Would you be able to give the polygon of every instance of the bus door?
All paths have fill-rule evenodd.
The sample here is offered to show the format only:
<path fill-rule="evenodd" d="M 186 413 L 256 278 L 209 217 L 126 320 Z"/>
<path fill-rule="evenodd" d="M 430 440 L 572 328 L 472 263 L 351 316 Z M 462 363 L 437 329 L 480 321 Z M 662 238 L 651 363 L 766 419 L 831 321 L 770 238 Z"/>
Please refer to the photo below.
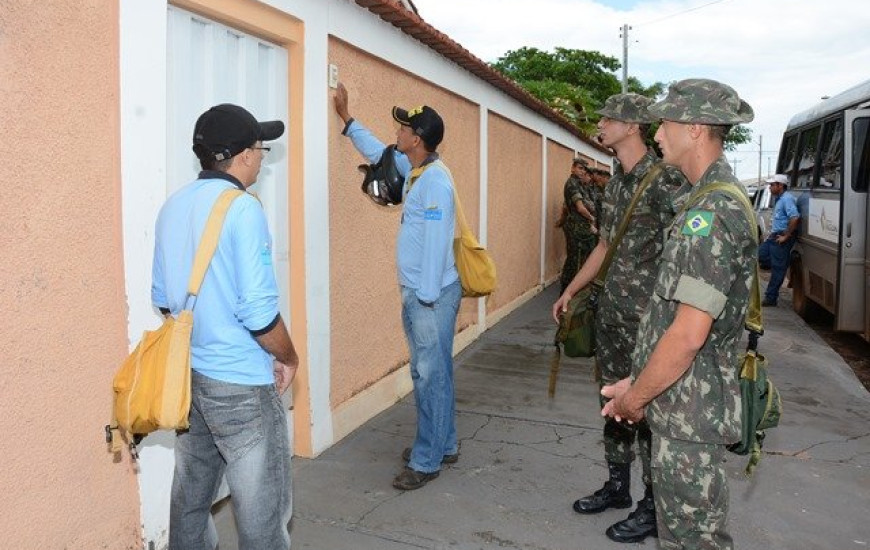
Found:
<path fill-rule="evenodd" d="M 844 172 L 841 207 L 839 266 L 838 273 L 838 298 L 835 330 L 864 333 L 866 304 L 865 297 L 866 285 L 865 266 L 868 194 L 867 189 L 867 182 L 870 175 L 870 140 L 867 135 L 870 130 L 870 109 L 862 110 L 845 110 L 844 115 L 844 149 L 846 153 L 843 164 Z"/>

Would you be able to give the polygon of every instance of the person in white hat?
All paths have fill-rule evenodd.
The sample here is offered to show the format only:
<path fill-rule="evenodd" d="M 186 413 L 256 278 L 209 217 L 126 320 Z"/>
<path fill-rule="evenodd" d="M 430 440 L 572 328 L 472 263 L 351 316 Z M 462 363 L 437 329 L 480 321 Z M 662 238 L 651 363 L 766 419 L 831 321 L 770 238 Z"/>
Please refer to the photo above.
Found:
<path fill-rule="evenodd" d="M 771 269 L 771 274 L 762 304 L 765 307 L 777 305 L 779 292 L 789 265 L 791 251 L 795 242 L 800 223 L 800 214 L 794 197 L 787 192 L 788 178 L 785 174 L 777 174 L 765 180 L 770 186 L 771 193 L 776 197 L 771 226 L 771 232 L 767 239 L 760 245 L 758 255 L 759 266 L 764 269 Z"/>

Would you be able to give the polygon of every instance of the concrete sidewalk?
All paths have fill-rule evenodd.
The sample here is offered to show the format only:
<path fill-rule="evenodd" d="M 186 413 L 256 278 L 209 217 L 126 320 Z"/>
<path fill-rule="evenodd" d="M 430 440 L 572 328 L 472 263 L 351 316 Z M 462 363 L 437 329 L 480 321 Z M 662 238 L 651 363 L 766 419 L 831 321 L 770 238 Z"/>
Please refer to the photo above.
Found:
<path fill-rule="evenodd" d="M 399 454 L 414 438 L 415 413 L 411 395 L 372 420 L 314 460 L 294 459 L 294 494 L 293 549 L 338 550 L 458 549 L 605 550 L 638 546 L 614 543 L 603 534 L 607 526 L 625 517 L 630 510 L 610 510 L 595 516 L 580 516 L 571 510 L 572 501 L 599 488 L 606 477 L 596 391 L 590 360 L 563 359 L 556 399 L 547 399 L 547 382 L 554 328 L 548 312 L 557 295 L 552 286 L 492 328 L 456 358 L 457 424 L 462 447 L 459 463 L 445 468 L 440 477 L 418 491 L 402 492 L 391 488 L 391 480 L 403 465 Z M 767 332 L 759 347 L 772 363 L 771 374 L 782 393 L 785 411 L 781 426 L 768 432 L 761 464 L 751 480 L 742 475 L 747 458 L 729 454 L 731 497 L 731 529 L 737 549 L 864 549 L 870 543 L 870 396 L 840 357 L 791 311 L 784 307 L 764 309 Z M 221 550 L 235 549 L 235 535 L 223 520 Z M 633 470 L 633 496 L 641 498 L 639 466 Z M 639 546 L 657 549 L 656 539 L 648 539 Z"/>

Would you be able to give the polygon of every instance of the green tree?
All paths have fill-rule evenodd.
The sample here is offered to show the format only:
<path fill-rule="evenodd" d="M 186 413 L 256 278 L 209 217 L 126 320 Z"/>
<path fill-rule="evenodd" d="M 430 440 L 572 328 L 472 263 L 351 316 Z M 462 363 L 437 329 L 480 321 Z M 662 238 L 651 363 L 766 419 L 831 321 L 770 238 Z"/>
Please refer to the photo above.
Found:
<path fill-rule="evenodd" d="M 589 137 L 596 133 L 595 125 L 600 117 L 596 113 L 604 104 L 607 97 L 621 92 L 621 82 L 615 75 L 622 65 L 616 58 L 593 51 L 557 47 L 553 52 L 543 51 L 533 47 L 524 47 L 506 53 L 490 66 L 516 82 L 527 91 L 564 116 Z M 634 77 L 628 77 L 627 91 L 654 98 L 664 95 L 667 86 L 659 81 L 647 86 Z M 751 139 L 751 132 L 746 126 L 735 126 L 726 140 L 726 149 L 733 150 L 737 144 L 748 143 Z M 651 136 L 648 141 L 652 144 Z"/>
<path fill-rule="evenodd" d="M 731 130 L 725 140 L 725 151 L 734 151 L 737 145 L 741 144 L 750 143 L 752 140 L 752 130 L 745 126 L 741 125 L 735 125 Z"/>
<path fill-rule="evenodd" d="M 621 91 L 621 81 L 614 75 L 621 65 L 616 58 L 592 51 L 556 47 L 553 52 L 544 51 L 531 47 L 524 47 L 517 50 L 509 51 L 495 62 L 491 66 L 517 83 L 533 95 L 563 115 L 588 135 L 595 134 L 595 125 L 600 117 L 594 112 L 603 106 L 606 98 Z M 664 85 L 659 82 L 647 87 L 633 77 L 628 82 L 629 91 L 653 97 L 662 93 Z"/>

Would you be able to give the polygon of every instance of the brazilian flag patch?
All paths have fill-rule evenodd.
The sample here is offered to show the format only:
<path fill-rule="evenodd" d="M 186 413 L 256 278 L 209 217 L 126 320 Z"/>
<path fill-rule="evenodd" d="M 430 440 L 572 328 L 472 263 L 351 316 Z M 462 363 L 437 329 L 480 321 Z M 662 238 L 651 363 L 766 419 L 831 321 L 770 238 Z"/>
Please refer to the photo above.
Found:
<path fill-rule="evenodd" d="M 709 236 L 713 223 L 714 213 L 706 210 L 690 210 L 687 215 L 682 230 L 682 234 L 692 236 Z"/>

